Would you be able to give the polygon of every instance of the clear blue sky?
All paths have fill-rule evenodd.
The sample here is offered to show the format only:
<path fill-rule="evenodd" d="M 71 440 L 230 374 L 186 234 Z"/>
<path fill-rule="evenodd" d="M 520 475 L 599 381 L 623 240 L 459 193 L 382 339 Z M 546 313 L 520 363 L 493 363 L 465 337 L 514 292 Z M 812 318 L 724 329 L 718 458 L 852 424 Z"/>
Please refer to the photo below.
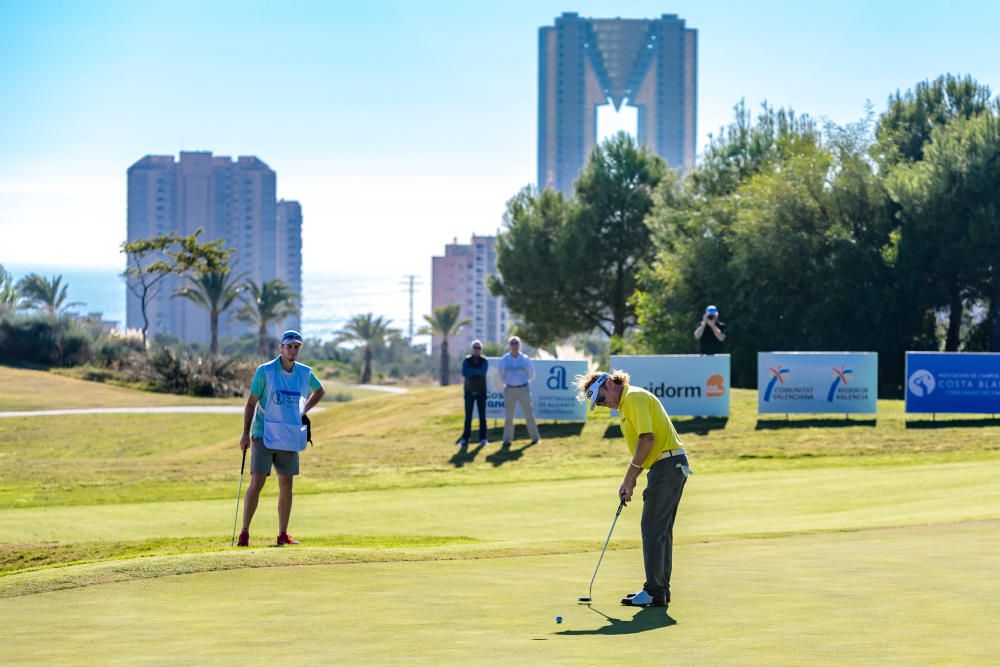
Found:
<path fill-rule="evenodd" d="M 731 106 L 742 97 L 755 107 L 764 100 L 843 123 L 860 118 L 867 99 L 881 112 L 889 93 L 946 72 L 967 73 L 1000 90 L 1000 62 L 995 45 L 1000 5 L 986 1 L 805 3 L 800 1 L 550 2 L 546 0 L 498 2 L 383 0 L 327 2 L 60 2 L 7 0 L 0 5 L 0 262 L 76 265 L 120 264 L 117 248 L 125 236 L 125 170 L 146 153 L 175 154 L 182 149 L 258 155 L 278 172 L 278 196 L 301 200 L 305 214 L 305 272 L 429 275 L 430 257 L 453 238 L 497 231 L 506 199 L 535 178 L 537 29 L 565 10 L 593 17 L 650 17 L 676 12 L 699 32 L 699 145 L 731 117 Z"/>

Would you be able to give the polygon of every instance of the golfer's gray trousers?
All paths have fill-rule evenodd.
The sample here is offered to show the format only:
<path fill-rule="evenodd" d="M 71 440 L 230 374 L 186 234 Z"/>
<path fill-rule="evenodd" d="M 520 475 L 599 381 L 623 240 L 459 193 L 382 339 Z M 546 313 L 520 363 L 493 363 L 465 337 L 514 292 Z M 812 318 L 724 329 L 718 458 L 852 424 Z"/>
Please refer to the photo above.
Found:
<path fill-rule="evenodd" d="M 641 521 L 641 529 L 646 582 L 643 588 L 655 598 L 665 596 L 669 602 L 672 561 L 673 526 L 685 483 L 688 463 L 685 454 L 657 461 L 650 469 L 647 475 L 647 486 L 643 493 L 643 511 Z"/>

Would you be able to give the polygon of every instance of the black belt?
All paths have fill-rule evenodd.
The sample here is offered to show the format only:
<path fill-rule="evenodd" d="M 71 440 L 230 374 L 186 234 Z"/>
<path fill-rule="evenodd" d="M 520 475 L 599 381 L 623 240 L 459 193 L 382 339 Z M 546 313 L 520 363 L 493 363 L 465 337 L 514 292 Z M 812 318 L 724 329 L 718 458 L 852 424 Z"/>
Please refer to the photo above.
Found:
<path fill-rule="evenodd" d="M 507 388 L 520 388 L 528 386 L 528 385 L 526 382 L 525 384 L 513 385 L 507 385 Z"/>

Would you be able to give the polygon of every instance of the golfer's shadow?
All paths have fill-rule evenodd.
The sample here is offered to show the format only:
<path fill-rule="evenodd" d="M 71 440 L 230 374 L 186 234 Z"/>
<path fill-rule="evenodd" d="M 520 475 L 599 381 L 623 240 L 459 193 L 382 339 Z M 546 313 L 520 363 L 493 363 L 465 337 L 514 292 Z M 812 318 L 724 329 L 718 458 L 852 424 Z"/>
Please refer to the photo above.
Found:
<path fill-rule="evenodd" d="M 663 607 L 649 607 L 643 608 L 628 619 L 618 619 L 609 616 L 591 606 L 591 610 L 608 620 L 609 624 L 593 630 L 568 630 L 559 632 L 554 634 L 569 636 L 594 635 L 618 635 L 633 634 L 670 626 L 677 624 L 676 620 L 671 617 Z"/>

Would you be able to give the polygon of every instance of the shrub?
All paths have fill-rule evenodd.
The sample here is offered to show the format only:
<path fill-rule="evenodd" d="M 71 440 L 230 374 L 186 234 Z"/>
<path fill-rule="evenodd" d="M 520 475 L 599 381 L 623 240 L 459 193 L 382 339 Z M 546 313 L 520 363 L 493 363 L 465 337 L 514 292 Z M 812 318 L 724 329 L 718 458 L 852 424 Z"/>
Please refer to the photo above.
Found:
<path fill-rule="evenodd" d="M 70 366 L 85 363 L 90 357 L 90 338 L 84 330 L 67 318 L 62 317 L 35 315 L 31 316 L 9 316 L 0 318 L 0 361 L 16 364 L 31 364 L 45 366 Z"/>
<path fill-rule="evenodd" d="M 113 332 L 99 334 L 92 347 L 92 363 L 97 366 L 115 370 L 124 370 L 136 367 L 141 360 L 144 352 L 141 335 L 137 336 L 132 332 L 125 334 Z"/>
<path fill-rule="evenodd" d="M 210 355 L 198 355 L 161 346 L 149 357 L 149 377 L 155 388 L 165 392 L 206 397 L 239 396 L 246 393 L 255 366 L 247 362 Z"/>

